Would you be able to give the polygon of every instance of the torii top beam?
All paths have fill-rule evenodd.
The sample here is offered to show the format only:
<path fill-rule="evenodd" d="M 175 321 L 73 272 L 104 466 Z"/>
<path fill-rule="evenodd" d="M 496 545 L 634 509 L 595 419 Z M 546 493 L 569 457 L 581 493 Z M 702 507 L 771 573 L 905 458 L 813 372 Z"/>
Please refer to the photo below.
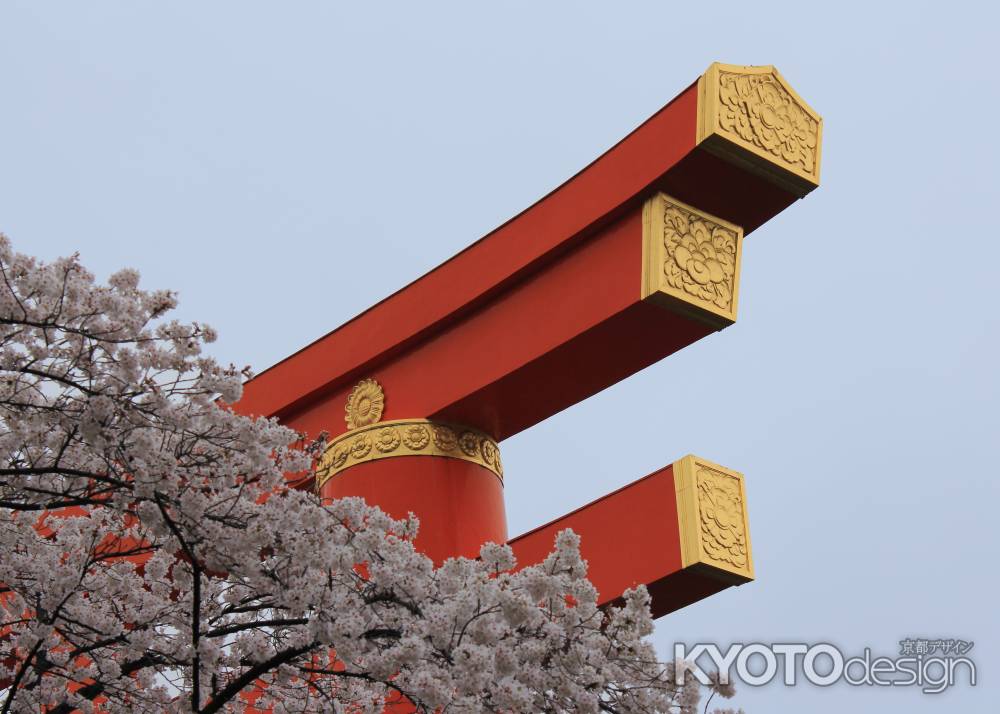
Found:
<path fill-rule="evenodd" d="M 314 432 L 343 426 L 341 406 L 357 379 L 377 370 L 391 387 L 385 418 L 421 415 L 470 423 L 502 440 L 615 382 L 725 324 L 735 316 L 735 300 L 729 315 L 717 319 L 678 319 L 670 311 L 651 310 L 642 293 L 643 253 L 641 210 L 643 201 L 659 191 L 750 232 L 818 184 L 820 120 L 771 67 L 752 69 L 760 74 L 735 74 L 715 65 L 701 78 L 607 152 L 546 197 L 411 284 L 256 377 L 248 386 L 240 410 L 291 420 Z M 740 87 L 720 87 L 730 94 L 705 97 L 705 88 L 723 80 L 768 77 L 772 103 L 752 104 L 757 116 L 741 113 Z M 760 139 L 750 123 L 769 129 L 767 112 L 792 113 L 787 135 L 776 125 L 773 140 Z M 596 343 L 609 347 L 589 354 L 588 364 L 579 365 L 580 348 Z"/>
<path fill-rule="evenodd" d="M 332 432 L 326 496 L 363 495 L 391 511 L 415 510 L 424 522 L 451 529 L 446 537 L 424 541 L 436 557 L 473 551 L 484 539 L 506 537 L 499 478 L 486 482 L 456 471 L 455 458 L 476 470 L 502 477 L 495 444 L 735 321 L 742 238 L 818 185 L 822 121 L 773 68 L 713 64 L 703 76 L 602 156 L 538 202 L 430 272 L 249 382 L 238 408 L 243 413 L 272 416 L 307 433 Z M 385 458 L 430 454 L 454 459 L 433 459 L 435 474 L 413 481 L 413 460 Z"/>

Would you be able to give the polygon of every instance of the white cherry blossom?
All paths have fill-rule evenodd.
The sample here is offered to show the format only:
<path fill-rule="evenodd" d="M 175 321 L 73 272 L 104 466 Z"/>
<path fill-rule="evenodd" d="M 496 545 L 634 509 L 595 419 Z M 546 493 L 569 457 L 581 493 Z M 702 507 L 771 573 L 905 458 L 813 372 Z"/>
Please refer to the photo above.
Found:
<path fill-rule="evenodd" d="M 674 684 L 674 666 L 660 664 L 646 636 L 652 631 L 648 594 L 642 587 L 625 594 L 623 607 L 600 609 L 573 532 L 561 532 L 546 560 L 519 569 L 507 545 L 485 544 L 478 560 L 453 559 L 438 567 L 413 547 L 417 519 L 396 520 L 356 498 L 323 504 L 307 487 L 323 436 L 309 440 L 270 419 L 250 419 L 225 408 L 239 399 L 247 371 L 219 364 L 201 351 L 216 335 L 210 327 L 165 319 L 177 301 L 171 292 L 139 290 L 139 273 L 127 268 L 100 286 L 75 256 L 46 264 L 13 251 L 7 238 L 0 238 L 0 712 L 241 712 L 251 707 L 277 712 L 382 711 L 386 701 L 406 697 L 418 711 L 483 712 L 693 712 L 700 693 L 693 677 L 681 688 Z"/>

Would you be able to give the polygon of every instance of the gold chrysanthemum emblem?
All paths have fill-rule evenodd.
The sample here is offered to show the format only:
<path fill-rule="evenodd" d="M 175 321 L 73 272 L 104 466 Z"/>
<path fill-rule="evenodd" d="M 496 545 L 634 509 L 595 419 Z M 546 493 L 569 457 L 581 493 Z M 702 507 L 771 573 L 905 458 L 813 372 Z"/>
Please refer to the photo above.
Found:
<path fill-rule="evenodd" d="M 346 406 L 346 414 L 345 418 L 348 429 L 354 429 L 373 424 L 381 419 L 384 406 L 384 393 L 380 385 L 373 379 L 364 379 L 355 386 L 348 398 Z"/>

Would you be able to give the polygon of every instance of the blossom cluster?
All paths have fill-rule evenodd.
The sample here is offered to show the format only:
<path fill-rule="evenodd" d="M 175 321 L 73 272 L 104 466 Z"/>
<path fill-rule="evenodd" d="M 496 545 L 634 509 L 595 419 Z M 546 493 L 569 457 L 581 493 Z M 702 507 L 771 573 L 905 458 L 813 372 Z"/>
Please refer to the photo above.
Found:
<path fill-rule="evenodd" d="M 14 252 L 7 238 L 0 240 L 0 712 L 382 711 L 388 702 L 405 701 L 418 711 L 693 712 L 700 693 L 694 678 L 678 687 L 673 664 L 660 664 L 647 637 L 653 629 L 645 588 L 628 591 L 621 607 L 600 608 L 574 533 L 562 532 L 545 561 L 519 568 L 508 546 L 485 544 L 478 559 L 456 558 L 437 566 L 412 546 L 419 524 L 414 516 L 399 521 L 356 498 L 323 503 L 306 485 L 323 438 L 310 441 L 272 419 L 242 417 L 226 406 L 239 400 L 247 371 L 219 364 L 202 350 L 216 335 L 208 326 L 166 320 L 177 299 L 172 293 L 140 291 L 138 273 L 125 269 L 100 285 L 75 256 L 47 263 Z"/>

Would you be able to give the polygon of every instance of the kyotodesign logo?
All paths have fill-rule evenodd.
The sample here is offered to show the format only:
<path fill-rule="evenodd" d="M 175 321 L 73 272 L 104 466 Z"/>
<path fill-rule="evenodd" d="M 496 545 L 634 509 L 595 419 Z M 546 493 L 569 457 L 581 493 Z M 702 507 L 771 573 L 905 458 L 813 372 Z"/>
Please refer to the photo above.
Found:
<path fill-rule="evenodd" d="M 939 693 L 960 682 L 976 686 L 977 674 L 975 663 L 967 656 L 974 646 L 974 642 L 953 638 L 943 639 L 910 638 L 900 640 L 898 652 L 893 656 L 874 656 L 870 647 L 865 647 L 859 655 L 848 656 L 838 647 L 829 643 L 734 643 L 724 651 L 718 644 L 700 643 L 688 648 L 682 642 L 674 645 L 677 683 L 682 684 L 688 672 L 707 687 L 715 680 L 725 685 L 735 680 L 754 687 L 773 683 L 778 677 L 787 686 L 795 686 L 803 681 L 816 686 L 830 686 L 840 681 L 852 686 L 919 687 L 927 694 Z M 701 666 L 710 664 L 717 674 L 710 677 Z"/>

